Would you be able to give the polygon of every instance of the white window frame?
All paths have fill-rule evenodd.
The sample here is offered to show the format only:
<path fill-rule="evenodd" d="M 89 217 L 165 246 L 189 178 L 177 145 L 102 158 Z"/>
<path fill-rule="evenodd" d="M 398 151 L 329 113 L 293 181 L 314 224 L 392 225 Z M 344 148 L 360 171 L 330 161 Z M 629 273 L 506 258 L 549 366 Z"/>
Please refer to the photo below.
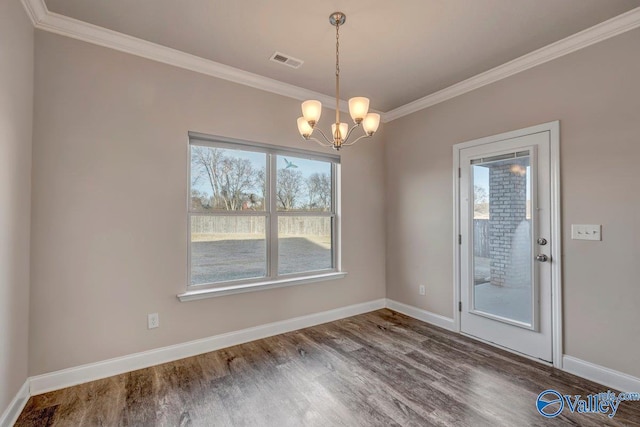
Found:
<path fill-rule="evenodd" d="M 262 143 L 209 135 L 189 131 L 187 162 L 188 166 L 187 199 L 187 291 L 177 296 L 182 301 L 186 301 L 226 295 L 342 278 L 347 274 L 341 270 L 340 241 L 340 156 L 292 148 L 288 148 Z M 267 250 L 265 277 L 191 285 L 191 218 L 194 216 L 257 216 L 265 218 L 265 235 Z M 191 209 L 191 149 L 193 145 L 227 149 L 259 152 L 266 154 L 266 184 L 268 188 L 265 197 L 265 211 L 225 211 L 199 212 Z M 278 275 L 278 218 L 288 216 L 329 217 L 332 222 L 332 268 L 291 274 Z M 332 196 L 332 208 L 329 212 L 303 211 L 278 211 L 276 196 L 277 156 L 296 157 L 327 162 L 331 162 Z"/>

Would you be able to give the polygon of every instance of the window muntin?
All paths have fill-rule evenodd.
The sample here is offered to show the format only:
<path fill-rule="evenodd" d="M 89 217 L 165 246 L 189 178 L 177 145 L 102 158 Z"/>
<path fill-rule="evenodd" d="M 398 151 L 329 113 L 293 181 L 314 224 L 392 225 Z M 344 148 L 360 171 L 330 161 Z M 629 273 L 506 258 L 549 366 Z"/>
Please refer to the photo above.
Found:
<path fill-rule="evenodd" d="M 190 137 L 189 228 L 189 287 L 214 288 L 291 278 L 338 271 L 338 233 L 336 183 L 339 157 L 295 150 L 287 150 L 263 144 Z"/>

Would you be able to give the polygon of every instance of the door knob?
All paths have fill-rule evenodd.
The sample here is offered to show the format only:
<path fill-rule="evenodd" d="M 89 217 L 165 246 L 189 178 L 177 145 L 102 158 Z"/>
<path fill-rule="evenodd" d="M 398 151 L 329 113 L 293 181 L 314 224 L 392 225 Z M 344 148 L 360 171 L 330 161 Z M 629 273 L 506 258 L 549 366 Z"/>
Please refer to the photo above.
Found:
<path fill-rule="evenodd" d="M 536 256 L 536 260 L 540 262 L 545 262 L 549 261 L 549 257 L 545 254 L 540 254 Z"/>

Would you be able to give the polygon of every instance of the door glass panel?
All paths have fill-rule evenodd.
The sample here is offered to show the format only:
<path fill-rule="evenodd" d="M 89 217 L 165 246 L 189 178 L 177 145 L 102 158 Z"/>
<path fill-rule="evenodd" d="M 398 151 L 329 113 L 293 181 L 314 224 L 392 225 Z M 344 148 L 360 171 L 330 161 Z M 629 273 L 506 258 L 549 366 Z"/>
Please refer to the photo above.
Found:
<path fill-rule="evenodd" d="M 532 265 L 531 180 L 529 152 L 517 152 L 507 158 L 500 156 L 473 161 L 471 167 L 473 191 L 473 306 L 475 311 L 488 315 L 531 326 L 534 307 Z"/>

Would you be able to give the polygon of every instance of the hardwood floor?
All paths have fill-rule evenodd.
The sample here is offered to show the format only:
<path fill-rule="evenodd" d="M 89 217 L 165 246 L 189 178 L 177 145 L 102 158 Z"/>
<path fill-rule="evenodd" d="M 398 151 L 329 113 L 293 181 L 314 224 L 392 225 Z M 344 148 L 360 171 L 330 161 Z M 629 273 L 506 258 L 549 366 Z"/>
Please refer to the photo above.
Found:
<path fill-rule="evenodd" d="M 398 426 L 540 426 L 544 425 L 607 426 L 640 425 L 640 402 L 622 402 L 613 420 L 601 414 L 572 414 L 566 409 L 555 419 L 546 419 L 537 412 L 535 405 L 538 394 L 545 389 L 555 389 L 561 393 L 585 395 L 608 391 L 605 387 L 385 309 L 105 379 L 41 395 L 31 397 L 15 426 Z"/>

